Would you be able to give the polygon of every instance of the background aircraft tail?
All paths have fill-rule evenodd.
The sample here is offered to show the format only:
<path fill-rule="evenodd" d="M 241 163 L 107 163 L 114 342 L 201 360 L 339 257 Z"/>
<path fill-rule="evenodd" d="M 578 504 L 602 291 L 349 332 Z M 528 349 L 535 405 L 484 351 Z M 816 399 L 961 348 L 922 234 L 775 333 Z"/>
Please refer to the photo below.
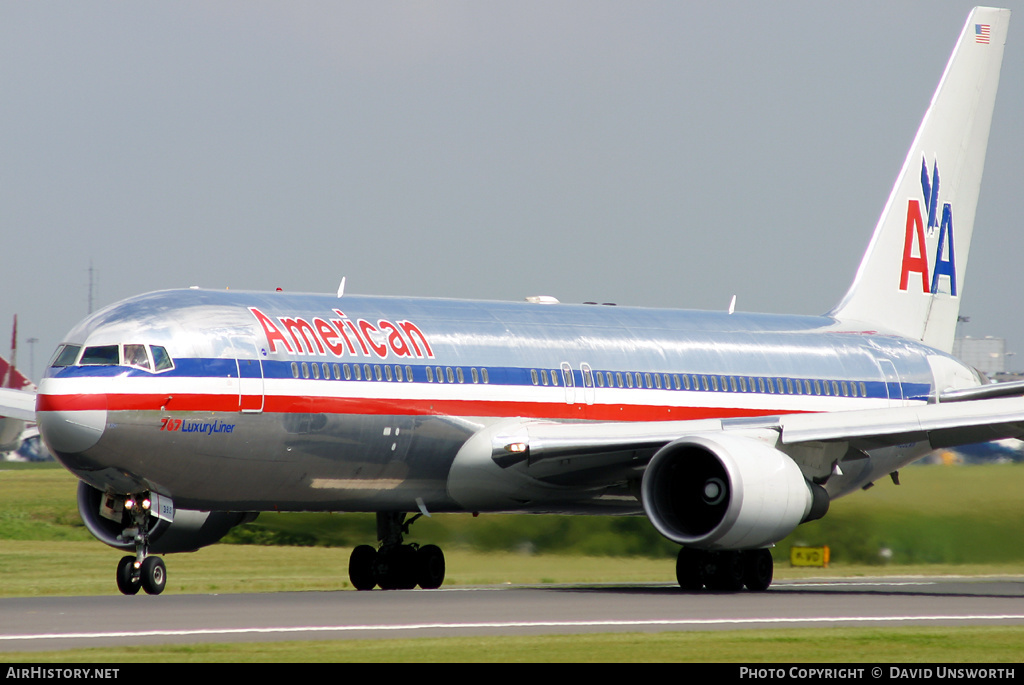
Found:
<path fill-rule="evenodd" d="M 829 314 L 845 323 L 855 323 L 903 335 L 948 352 L 952 348 L 1003 53 L 1010 14 L 1009 9 L 975 8 L 970 14 L 892 190 L 850 290 Z"/>

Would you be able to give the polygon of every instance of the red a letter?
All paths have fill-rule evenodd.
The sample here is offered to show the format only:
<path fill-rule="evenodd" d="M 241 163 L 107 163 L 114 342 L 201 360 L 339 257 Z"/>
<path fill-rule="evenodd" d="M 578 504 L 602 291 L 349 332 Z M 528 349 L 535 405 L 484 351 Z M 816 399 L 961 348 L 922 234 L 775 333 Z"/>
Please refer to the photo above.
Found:
<path fill-rule="evenodd" d="M 922 293 L 929 293 L 930 289 L 922 218 L 918 201 L 911 198 L 908 202 L 905 239 L 900 280 L 900 290 L 906 291 L 908 287 L 909 274 L 912 272 L 921 273 Z M 915 237 L 918 244 L 918 257 L 912 256 Z"/>

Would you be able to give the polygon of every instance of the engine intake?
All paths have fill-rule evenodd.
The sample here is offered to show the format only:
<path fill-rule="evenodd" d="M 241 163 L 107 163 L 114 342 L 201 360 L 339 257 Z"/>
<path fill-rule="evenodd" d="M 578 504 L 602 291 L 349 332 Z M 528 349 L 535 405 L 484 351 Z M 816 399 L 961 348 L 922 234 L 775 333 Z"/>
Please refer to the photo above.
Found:
<path fill-rule="evenodd" d="M 180 509 L 175 511 L 173 523 L 151 516 L 147 519 L 149 526 L 149 552 L 163 554 L 192 551 L 218 542 L 235 526 L 252 521 L 256 514 L 241 512 L 208 512 Z M 121 535 L 127 525 L 127 520 L 117 521 L 100 514 L 103 501 L 107 494 L 83 482 L 79 482 L 77 494 L 79 512 L 87 529 L 100 541 L 117 549 L 135 552 L 134 540 L 122 540 Z"/>
<path fill-rule="evenodd" d="M 709 549 L 753 549 L 767 546 L 782 539 L 803 522 L 820 518 L 828 509 L 829 498 L 823 488 L 807 481 L 794 461 L 782 452 L 763 442 L 744 436 L 715 433 L 688 436 L 670 443 L 656 453 L 646 468 L 641 486 L 642 503 L 648 517 L 659 532 L 669 539 L 687 546 Z"/>

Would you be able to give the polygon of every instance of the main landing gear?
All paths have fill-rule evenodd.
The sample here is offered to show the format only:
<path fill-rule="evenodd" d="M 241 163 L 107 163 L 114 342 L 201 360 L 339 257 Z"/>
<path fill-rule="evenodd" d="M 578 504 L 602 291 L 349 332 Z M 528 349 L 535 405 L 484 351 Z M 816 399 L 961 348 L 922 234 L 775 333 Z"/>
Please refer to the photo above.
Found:
<path fill-rule="evenodd" d="M 765 591 L 770 585 L 773 578 L 773 560 L 769 549 L 734 551 L 711 551 L 683 547 L 677 556 L 676 575 L 680 586 L 683 590 L 695 592 L 705 588 L 712 591 L 727 592 L 737 592 L 745 586 L 752 591 Z"/>
<path fill-rule="evenodd" d="M 369 545 L 356 546 L 350 557 L 349 577 L 356 590 L 371 590 L 377 586 L 384 590 L 399 589 L 412 589 L 418 586 L 424 589 L 436 589 L 443 583 L 445 572 L 445 560 L 441 549 L 434 545 L 403 544 L 403 536 L 408 533 L 410 525 L 423 514 L 418 514 L 406 521 L 406 513 L 377 513 L 377 534 L 381 545 L 376 549 Z"/>
<path fill-rule="evenodd" d="M 125 508 L 131 519 L 131 525 L 122 532 L 122 539 L 134 539 L 137 554 L 124 556 L 118 563 L 116 574 L 117 587 L 122 594 L 135 596 L 142 588 L 147 594 L 158 595 L 165 589 L 167 577 L 166 567 L 162 558 L 148 555 L 149 539 L 148 533 L 149 529 L 148 522 L 150 499 L 143 497 L 139 498 L 129 497 L 124 502 Z"/>

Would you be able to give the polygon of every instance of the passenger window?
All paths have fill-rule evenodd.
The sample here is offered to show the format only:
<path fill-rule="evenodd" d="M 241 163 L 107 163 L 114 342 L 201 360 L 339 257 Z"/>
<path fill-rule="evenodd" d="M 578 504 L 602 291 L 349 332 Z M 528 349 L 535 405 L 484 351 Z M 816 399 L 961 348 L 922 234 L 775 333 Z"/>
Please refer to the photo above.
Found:
<path fill-rule="evenodd" d="M 446 367 L 445 372 L 446 370 L 446 378 L 448 383 L 454 383 L 454 375 L 452 367 Z"/>
<path fill-rule="evenodd" d="M 341 379 L 341 375 L 340 366 L 337 364 L 333 364 L 333 375 L 335 380 L 339 380 Z"/>
<path fill-rule="evenodd" d="M 291 371 L 293 378 L 297 379 L 299 376 L 298 364 L 295 362 L 291 362 Z"/>
<path fill-rule="evenodd" d="M 315 379 L 319 379 L 320 375 L 320 370 L 318 364 L 315 363 L 311 364 L 312 370 L 312 377 Z"/>
<path fill-rule="evenodd" d="M 361 369 L 360 365 L 354 363 L 353 367 L 355 380 L 362 380 L 362 376 Z"/>
<path fill-rule="evenodd" d="M 106 345 L 104 346 L 92 346 L 86 348 L 79 363 L 82 365 L 117 365 L 119 362 L 119 345 Z"/>
<path fill-rule="evenodd" d="M 484 385 L 489 383 L 489 376 L 488 371 L 485 367 L 481 369 L 481 374 Z"/>
<path fill-rule="evenodd" d="M 860 392 L 860 396 L 863 397 L 867 397 L 866 388 L 866 386 L 864 382 L 860 382 L 859 384 Z"/>
<path fill-rule="evenodd" d="M 407 365 L 405 368 L 406 374 L 406 379 L 411 383 L 414 379 L 413 374 L 413 370 L 411 366 Z"/>
<path fill-rule="evenodd" d="M 464 383 L 464 373 L 462 367 L 456 367 L 456 378 L 459 384 Z"/>
<path fill-rule="evenodd" d="M 472 381 L 475 385 L 479 383 L 479 376 L 478 371 L 476 367 L 472 367 L 471 370 Z"/>
<path fill-rule="evenodd" d="M 347 364 L 343 364 L 343 371 L 345 380 L 351 380 L 352 377 L 351 372 L 351 367 Z"/>
<path fill-rule="evenodd" d="M 389 382 L 393 380 L 393 377 L 392 370 L 391 366 L 384 366 L 384 371 L 386 379 Z"/>
<path fill-rule="evenodd" d="M 428 367 L 425 367 L 427 379 L 428 382 L 433 382 L 433 374 L 432 367 L 426 366 Z"/>
<path fill-rule="evenodd" d="M 58 348 L 50 367 L 64 367 L 73 365 L 82 347 L 78 345 L 63 345 Z"/>

